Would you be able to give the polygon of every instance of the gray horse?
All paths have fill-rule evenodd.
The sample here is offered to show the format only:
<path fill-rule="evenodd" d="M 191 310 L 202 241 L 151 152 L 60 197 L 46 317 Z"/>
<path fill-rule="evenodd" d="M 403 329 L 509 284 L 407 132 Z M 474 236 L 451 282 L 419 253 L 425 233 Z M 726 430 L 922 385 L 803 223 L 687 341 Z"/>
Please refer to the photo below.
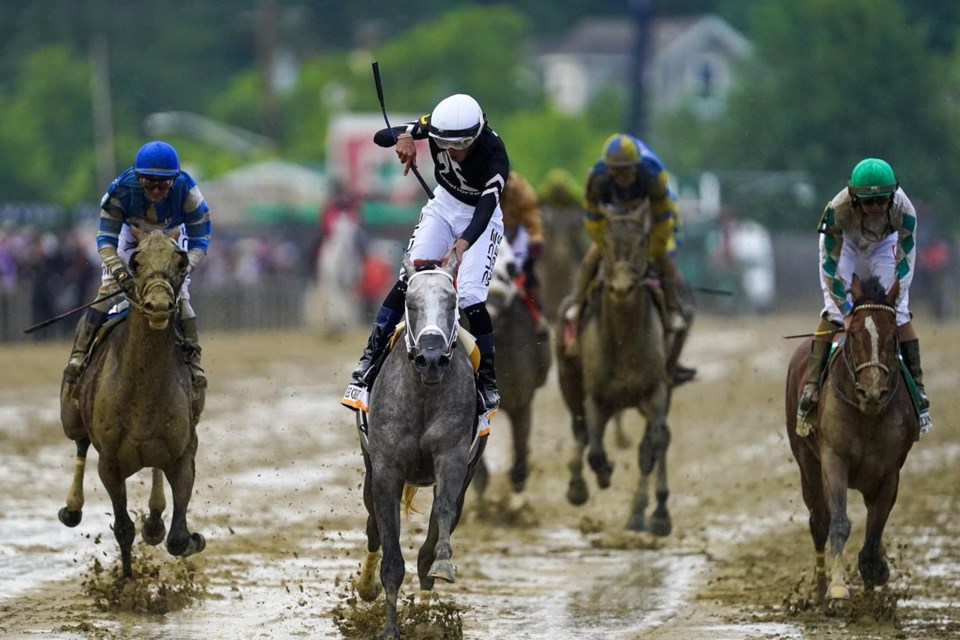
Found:
<path fill-rule="evenodd" d="M 157 230 L 147 234 L 134 229 L 139 247 L 129 260 L 136 287 L 135 295 L 131 296 L 129 316 L 94 346 L 89 364 L 78 381 L 74 398 L 69 396 L 65 385 L 61 392 L 61 422 L 66 435 L 77 442 L 77 456 L 73 480 L 65 506 L 58 515 L 62 523 L 73 528 L 81 521 L 83 502 L 83 476 L 87 450 L 92 442 L 99 454 L 98 473 L 113 505 L 114 533 L 121 550 L 123 577 L 132 577 L 131 550 L 136 528 L 127 511 L 126 479 L 143 468 L 153 467 L 148 517 L 144 519 L 142 535 L 144 542 L 155 545 L 164 540 L 165 526 L 161 516 L 165 508 L 162 470 L 171 486 L 174 508 L 166 549 L 174 556 L 187 556 L 205 549 L 204 536 L 188 531 L 186 515 L 194 484 L 197 445 L 195 400 L 189 367 L 183 360 L 182 349 L 176 337 L 176 314 L 179 307 L 179 292 L 189 265 L 186 253 L 176 245 L 176 235 Z"/>
<path fill-rule="evenodd" d="M 633 211 L 606 211 L 602 268 L 597 286 L 585 305 L 580 328 L 580 347 L 578 355 L 570 356 L 558 341 L 557 351 L 559 380 L 563 397 L 571 414 L 576 447 L 569 465 L 571 473 L 567 499 L 578 506 L 588 500 L 588 490 L 582 474 L 584 450 L 589 447 L 588 460 L 595 473 L 600 488 L 609 488 L 613 466 L 607 457 L 603 441 L 606 425 L 611 418 L 624 409 L 637 408 L 646 419 L 646 429 L 638 451 L 640 478 L 627 528 L 638 531 L 648 529 L 645 518 L 650 474 L 657 470 L 656 505 L 648 527 L 656 535 L 669 535 L 672 526 L 666 503 L 668 495 L 666 468 L 666 454 L 670 439 L 667 417 L 670 400 L 670 388 L 667 364 L 667 338 L 657 300 L 661 291 L 647 279 L 650 218 L 649 204 L 645 202 Z M 565 313 L 566 302 L 560 316 Z"/>
<path fill-rule="evenodd" d="M 363 496 L 367 512 L 367 554 L 354 585 L 360 597 L 371 602 L 380 594 L 382 584 L 386 597 L 386 622 L 382 638 L 399 639 L 396 604 L 404 573 L 404 563 L 400 543 L 401 496 L 410 496 L 409 487 L 435 486 L 427 536 L 418 555 L 418 573 L 422 598 L 430 596 L 436 579 L 454 582 L 451 536 L 461 516 L 465 494 L 486 443 L 486 433 L 478 434 L 475 428 L 478 411 L 478 400 L 472 360 L 458 340 L 458 303 L 453 279 L 458 263 L 452 252 L 445 267 L 433 265 L 415 268 L 407 256 L 403 263 L 408 283 L 403 343 L 390 351 L 371 390 L 369 424 L 358 418 L 365 469 Z M 379 582 L 375 577 L 383 546 Z"/>
<path fill-rule="evenodd" d="M 545 384 L 552 357 L 548 333 L 538 335 L 537 323 L 526 302 L 522 288 L 516 284 L 514 276 L 520 268 L 508 243 L 503 243 L 498 254 L 486 305 L 492 318 L 497 344 L 497 378 L 501 396 L 500 411 L 510 417 L 513 440 L 513 464 L 509 472 L 509 479 L 514 492 L 522 492 L 529 474 L 528 461 L 533 399 L 537 389 Z M 489 473 L 482 459 L 478 464 L 474 485 L 482 497 L 488 483 Z"/>

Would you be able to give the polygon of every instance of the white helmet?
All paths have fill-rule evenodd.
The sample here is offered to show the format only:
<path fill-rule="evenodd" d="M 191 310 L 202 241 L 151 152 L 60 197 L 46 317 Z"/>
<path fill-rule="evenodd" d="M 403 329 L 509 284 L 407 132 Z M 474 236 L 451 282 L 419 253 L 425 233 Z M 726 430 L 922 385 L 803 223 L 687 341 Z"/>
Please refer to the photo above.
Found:
<path fill-rule="evenodd" d="M 484 125 L 483 113 L 477 101 L 467 94 L 454 94 L 442 100 L 433 111 L 430 117 L 429 135 L 442 149 L 465 149 L 471 145 L 479 135 Z"/>

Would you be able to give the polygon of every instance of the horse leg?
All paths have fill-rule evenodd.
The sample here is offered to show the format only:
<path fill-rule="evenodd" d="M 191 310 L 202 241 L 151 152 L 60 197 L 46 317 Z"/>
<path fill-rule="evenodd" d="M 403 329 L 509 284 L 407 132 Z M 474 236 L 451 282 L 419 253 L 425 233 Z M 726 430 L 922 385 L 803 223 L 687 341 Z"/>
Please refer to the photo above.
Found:
<path fill-rule="evenodd" d="M 370 457 L 364 450 L 363 457 L 366 471 L 364 479 L 363 494 L 363 501 L 368 514 L 366 525 L 367 549 L 359 574 L 354 581 L 354 587 L 360 597 L 366 601 L 374 601 L 383 590 L 379 580 L 379 572 L 381 556 L 381 543 L 375 515 L 375 508 L 371 482 Z"/>
<path fill-rule="evenodd" d="M 830 516 L 828 538 L 830 543 L 829 588 L 827 595 L 829 600 L 846 600 L 850 598 L 850 592 L 844 578 L 843 555 L 844 548 L 849 536 L 851 527 L 846 510 L 847 504 L 848 472 L 847 465 L 832 450 L 826 450 L 821 453 L 822 479 L 824 494 Z"/>
<path fill-rule="evenodd" d="M 882 586 L 886 584 L 890 575 L 889 567 L 884 554 L 882 536 L 885 525 L 897 497 L 899 480 L 898 473 L 894 472 L 887 475 L 882 481 L 877 491 L 866 499 L 867 514 L 864 544 L 858 556 L 859 571 L 866 589 L 871 590 L 877 586 Z"/>
<path fill-rule="evenodd" d="M 127 498 L 125 480 L 121 475 L 116 465 L 106 462 L 101 454 L 98 465 L 98 470 L 101 481 L 110 497 L 114 513 L 114 534 L 120 548 L 123 578 L 133 578 L 131 550 L 135 535 L 135 526 L 127 511 Z"/>
<path fill-rule="evenodd" d="M 667 478 L 667 465 L 666 456 L 671 438 L 669 427 L 664 418 L 664 422 L 658 422 L 652 430 L 652 443 L 653 457 L 652 464 L 657 468 L 656 507 L 650 517 L 650 531 L 656 536 L 668 536 L 672 530 L 672 521 L 667 506 L 667 502 L 669 495 L 669 490 Z M 641 476 L 649 475 L 649 471 L 645 472 L 641 468 Z M 646 484 L 643 488 L 646 496 Z"/>
<path fill-rule="evenodd" d="M 89 437 L 84 436 L 76 441 L 77 452 L 75 460 L 73 478 L 66 499 L 66 506 L 61 508 L 58 514 L 59 520 L 68 527 L 75 527 L 80 523 L 82 516 L 82 508 L 84 503 L 83 482 L 87 452 L 91 443 Z"/>
<path fill-rule="evenodd" d="M 372 489 L 376 524 L 382 546 L 382 559 L 380 569 L 380 581 L 385 592 L 386 606 L 386 617 L 385 626 L 381 637 L 385 639 L 399 640 L 399 628 L 397 618 L 397 603 L 399 590 L 404 574 L 404 563 L 400 541 L 400 501 L 404 483 L 398 478 L 384 478 L 378 475 L 372 478 Z"/>
<path fill-rule="evenodd" d="M 166 534 L 166 528 L 162 518 L 162 514 L 166 507 L 166 502 L 164 494 L 164 478 L 162 472 L 159 468 L 152 468 L 152 484 L 150 496 L 148 502 L 149 516 L 144 517 L 141 529 L 141 536 L 144 542 L 154 546 L 162 542 Z"/>
<path fill-rule="evenodd" d="M 571 475 L 568 487 L 567 498 L 570 503 L 577 506 L 584 504 L 590 495 L 583 476 L 583 456 L 587 443 L 587 433 L 584 418 L 582 414 L 573 414 L 572 421 L 572 429 L 574 437 L 574 452 L 568 464 Z"/>
<path fill-rule="evenodd" d="M 609 461 L 605 452 L 603 441 L 606 424 L 610 417 L 606 411 L 602 411 L 594 399 L 589 398 L 584 402 L 584 407 L 588 438 L 588 461 L 596 475 L 599 488 L 605 489 L 610 487 L 613 468 L 613 464 Z"/>
<path fill-rule="evenodd" d="M 199 533 L 191 533 L 187 525 L 186 516 L 193 489 L 195 477 L 194 457 L 196 449 L 196 436 L 193 436 L 193 441 L 178 461 L 173 463 L 165 469 L 166 476 L 171 488 L 173 507 L 171 523 L 166 545 L 169 553 L 174 556 L 186 557 L 204 550 L 205 546 L 204 536 Z"/>
<path fill-rule="evenodd" d="M 432 578 L 438 578 L 451 583 L 455 581 L 452 559 L 451 535 L 459 519 L 462 508 L 463 497 L 467 488 L 472 470 L 468 461 L 462 456 L 447 455 L 438 459 L 435 463 L 435 474 L 436 482 L 432 512 L 430 517 L 432 530 L 435 524 L 437 529 L 434 544 L 430 544 L 430 535 L 423 547 L 432 547 L 433 560 L 427 575 Z"/>
<path fill-rule="evenodd" d="M 816 602 L 821 604 L 826 593 L 827 587 L 827 582 L 825 560 L 825 550 L 829 532 L 830 516 L 823 490 L 819 464 L 811 454 L 807 459 L 807 463 L 810 468 L 802 467 L 801 480 L 802 495 L 809 512 L 808 523 L 811 536 L 815 549 L 815 566 L 814 583 Z"/>
<path fill-rule="evenodd" d="M 531 412 L 530 405 L 526 404 L 510 415 L 513 435 L 514 463 L 509 473 L 509 477 L 513 491 L 519 493 L 523 491 L 529 474 L 528 464 Z"/>

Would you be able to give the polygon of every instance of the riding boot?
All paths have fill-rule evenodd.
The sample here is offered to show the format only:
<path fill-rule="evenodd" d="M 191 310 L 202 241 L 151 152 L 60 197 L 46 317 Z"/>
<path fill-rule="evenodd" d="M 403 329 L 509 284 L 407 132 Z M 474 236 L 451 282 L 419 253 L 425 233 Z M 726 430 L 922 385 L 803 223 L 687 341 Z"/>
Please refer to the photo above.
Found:
<path fill-rule="evenodd" d="M 920 358 L 919 340 L 910 340 L 901 343 L 900 352 L 906 367 L 914 380 L 916 391 L 917 410 L 920 417 L 921 434 L 929 432 L 932 428 L 932 421 L 929 415 L 929 409 L 930 403 L 924 388 Z"/>
<path fill-rule="evenodd" d="M 807 417 L 816 407 L 819 400 L 820 380 L 830 352 L 831 342 L 820 340 L 813 340 L 805 374 L 805 383 L 798 404 L 797 416 L 803 422 Z"/>
<path fill-rule="evenodd" d="M 672 371 L 671 386 L 676 387 L 695 378 L 697 369 L 680 364 L 678 360 L 689 331 L 689 325 L 681 303 L 678 285 L 676 268 L 671 258 L 666 256 L 657 261 L 657 268 L 660 273 L 660 281 L 664 296 L 664 303 L 666 315 L 664 328 L 667 334 L 668 360 L 668 370 Z"/>
<path fill-rule="evenodd" d="M 207 378 L 204 370 L 201 365 L 201 349 L 198 338 L 197 321 L 196 317 L 189 318 L 181 319 L 180 324 L 183 341 L 181 346 L 185 357 L 185 362 L 189 365 L 191 373 L 192 384 L 195 390 L 207 389 Z"/>
<path fill-rule="evenodd" d="M 489 414 L 496 411 L 499 407 L 500 399 L 496 380 L 494 358 L 494 353 L 492 352 L 485 354 L 481 353 L 480 361 L 477 373 L 477 387 L 482 399 L 485 413 Z"/>
<path fill-rule="evenodd" d="M 75 385 L 83 369 L 84 362 L 98 330 L 106 319 L 106 314 L 93 308 L 88 308 L 81 317 L 77 325 L 74 342 L 68 362 L 63 372 L 63 382 L 68 385 Z"/>

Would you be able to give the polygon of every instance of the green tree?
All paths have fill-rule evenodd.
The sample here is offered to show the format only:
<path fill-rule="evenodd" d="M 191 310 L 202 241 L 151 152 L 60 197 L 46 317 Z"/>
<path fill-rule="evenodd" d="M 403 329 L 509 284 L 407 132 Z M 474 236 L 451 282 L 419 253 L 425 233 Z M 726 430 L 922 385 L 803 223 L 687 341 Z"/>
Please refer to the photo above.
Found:
<path fill-rule="evenodd" d="M 918 27 L 904 26 L 904 15 L 895 0 L 810 0 L 798 3 L 761 3 L 753 10 L 751 36 L 755 44 L 756 64 L 743 76 L 729 104 L 728 116 L 701 139 L 700 166 L 727 169 L 804 170 L 812 174 L 820 206 L 846 183 L 851 167 L 862 157 L 879 156 L 891 162 L 911 196 L 945 204 L 950 197 L 950 178 L 958 169 L 953 146 L 956 119 L 946 107 L 945 62 L 924 50 L 924 32 Z M 771 219 L 779 226 L 809 228 L 812 211 L 771 211 Z"/>
<path fill-rule="evenodd" d="M 94 164 L 89 65 L 64 46 L 55 46 L 37 51 L 26 58 L 18 71 L 17 90 L 6 100 L 0 102 L 0 121 L 7 123 L 0 131 L 0 167 L 5 178 L 0 183 L 0 200 L 52 201 L 65 205 L 72 205 L 90 198 L 100 189 L 94 185 Z"/>

